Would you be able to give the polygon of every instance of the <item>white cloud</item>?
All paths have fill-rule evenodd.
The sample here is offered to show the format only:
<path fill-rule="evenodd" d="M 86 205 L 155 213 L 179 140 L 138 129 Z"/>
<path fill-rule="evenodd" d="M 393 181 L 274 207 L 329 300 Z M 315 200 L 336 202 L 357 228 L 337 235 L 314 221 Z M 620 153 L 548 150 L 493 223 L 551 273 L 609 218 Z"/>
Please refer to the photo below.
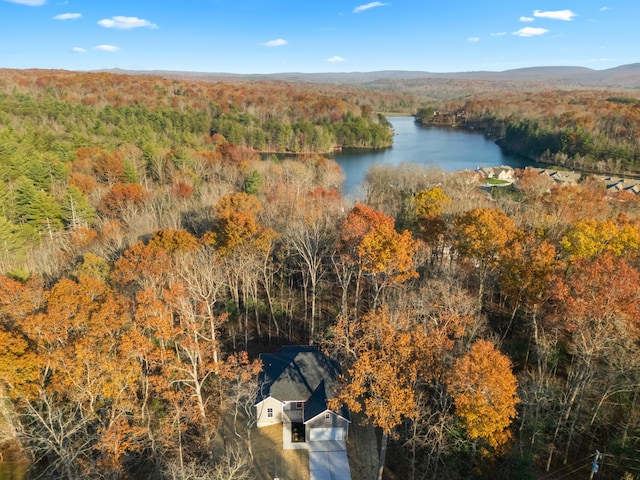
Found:
<path fill-rule="evenodd" d="M 339 56 L 334 56 L 329 58 L 325 61 L 332 63 L 337 63 L 346 61 L 343 57 Z"/>
<path fill-rule="evenodd" d="M 599 9 L 601 11 L 607 11 L 611 10 L 611 8 L 607 6 L 604 6 Z"/>
<path fill-rule="evenodd" d="M 567 10 L 550 11 L 546 11 L 534 10 L 533 16 L 539 18 L 545 18 L 559 20 L 568 21 L 572 21 L 574 17 L 578 15 L 570 10 L 566 9 Z"/>
<path fill-rule="evenodd" d="M 72 50 L 77 53 L 85 53 L 86 51 L 86 49 L 81 47 L 73 47 L 73 49 Z"/>
<path fill-rule="evenodd" d="M 506 32 L 494 32 L 489 34 L 491 35 L 489 36 L 505 36 L 506 34 Z"/>
<path fill-rule="evenodd" d="M 286 40 L 282 39 L 275 39 L 259 44 L 259 45 L 267 47 L 277 47 L 287 45 L 288 43 Z"/>
<path fill-rule="evenodd" d="M 466 39 L 469 40 L 467 41 L 474 43 L 478 42 L 480 41 L 480 37 L 470 37 Z"/>
<path fill-rule="evenodd" d="M 515 32 L 513 32 L 513 36 L 514 35 L 522 37 L 529 37 L 542 35 L 546 33 L 548 33 L 549 30 L 542 28 L 529 27 L 525 27 Z"/>
<path fill-rule="evenodd" d="M 535 19 L 533 17 L 521 16 L 519 19 L 519 21 L 524 22 L 533 22 Z"/>
<path fill-rule="evenodd" d="M 377 2 L 373 2 L 366 4 L 361 5 L 354 8 L 353 13 L 359 13 L 373 8 L 385 6 L 389 5 L 389 4 L 376 1 Z"/>
<path fill-rule="evenodd" d="M 53 19 L 58 20 L 70 20 L 77 19 L 82 17 L 82 14 L 78 13 L 67 13 L 63 14 L 60 14 L 53 17 Z"/>
<path fill-rule="evenodd" d="M 4 0 L 13 3 L 29 6 L 41 6 L 46 4 L 46 0 Z"/>
<path fill-rule="evenodd" d="M 115 52 L 119 50 L 120 50 L 120 48 L 116 46 L 112 45 L 98 45 L 94 47 L 94 50 L 109 52 Z"/>
<path fill-rule="evenodd" d="M 149 28 L 158 28 L 158 26 L 152 23 L 145 19 L 141 19 L 136 17 L 115 16 L 110 19 L 103 19 L 97 22 L 97 23 L 105 28 L 110 28 L 121 29 L 125 30 L 144 27 Z"/>

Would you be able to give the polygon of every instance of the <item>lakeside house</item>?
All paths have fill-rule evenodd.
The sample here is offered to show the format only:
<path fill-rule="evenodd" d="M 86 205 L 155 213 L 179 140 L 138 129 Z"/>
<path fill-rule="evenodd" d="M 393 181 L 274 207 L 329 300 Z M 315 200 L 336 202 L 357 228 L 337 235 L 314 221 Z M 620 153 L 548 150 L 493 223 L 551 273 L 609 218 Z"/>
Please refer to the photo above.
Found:
<path fill-rule="evenodd" d="M 487 167 L 479 167 L 475 170 L 480 174 L 486 179 L 494 179 L 507 181 L 511 182 L 515 180 L 515 170 L 510 166 L 503 166 Z"/>
<path fill-rule="evenodd" d="M 527 169 L 535 172 L 541 175 L 547 176 L 557 183 L 563 185 L 577 185 L 577 184 L 581 177 L 581 175 L 579 172 L 559 170 L 546 168 L 527 167 Z"/>
<path fill-rule="evenodd" d="M 636 195 L 640 194 L 640 180 L 614 176 L 604 175 L 594 175 L 595 178 L 603 182 L 608 193 L 613 194 L 621 192 L 627 192 Z M 526 167 L 526 169 L 548 177 L 558 184 L 563 185 L 576 185 L 581 178 L 582 174 L 578 172 L 552 169 L 546 168 Z"/>

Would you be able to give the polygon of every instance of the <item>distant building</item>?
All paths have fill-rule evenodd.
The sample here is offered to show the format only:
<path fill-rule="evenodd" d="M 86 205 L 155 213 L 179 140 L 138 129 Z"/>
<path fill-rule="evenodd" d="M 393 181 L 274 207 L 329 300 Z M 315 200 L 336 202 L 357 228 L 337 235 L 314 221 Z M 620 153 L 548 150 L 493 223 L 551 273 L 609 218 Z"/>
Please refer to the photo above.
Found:
<path fill-rule="evenodd" d="M 491 178 L 500 180 L 511 181 L 515 180 L 515 172 L 513 168 L 509 166 L 498 166 L 494 167 L 480 167 L 475 170 L 486 178 Z"/>
<path fill-rule="evenodd" d="M 595 178 L 597 178 L 604 182 L 608 193 L 627 192 L 637 195 L 640 191 L 640 180 L 630 179 L 621 177 L 605 176 L 599 176 Z"/>
<path fill-rule="evenodd" d="M 628 192 L 635 195 L 640 194 L 640 180 L 604 175 L 598 175 L 594 177 L 603 182 L 608 193 Z M 563 185 L 576 185 L 583 174 L 577 172 L 543 168 L 527 167 L 527 169 L 542 175 L 547 176 L 552 179 L 558 184 Z"/>
<path fill-rule="evenodd" d="M 581 174 L 577 172 L 543 168 L 527 167 L 527 168 L 542 175 L 546 175 L 557 183 L 563 185 L 576 185 L 581 178 Z"/>

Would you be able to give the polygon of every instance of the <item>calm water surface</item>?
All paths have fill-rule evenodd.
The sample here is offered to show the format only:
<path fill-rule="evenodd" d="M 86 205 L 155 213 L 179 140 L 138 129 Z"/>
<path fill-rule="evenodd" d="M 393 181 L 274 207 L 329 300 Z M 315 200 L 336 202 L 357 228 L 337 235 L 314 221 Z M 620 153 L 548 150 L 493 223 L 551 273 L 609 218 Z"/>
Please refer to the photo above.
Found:
<path fill-rule="evenodd" d="M 507 165 L 518 168 L 534 164 L 529 159 L 506 153 L 490 139 L 479 133 L 464 129 L 457 129 L 442 127 L 420 126 L 415 124 L 413 117 L 388 117 L 395 130 L 394 143 L 392 147 L 382 150 L 347 150 L 330 155 L 341 167 L 345 174 L 344 193 L 352 194 L 373 165 L 400 165 L 404 163 L 412 163 L 440 168 L 445 171 L 451 171 L 503 165 Z"/>

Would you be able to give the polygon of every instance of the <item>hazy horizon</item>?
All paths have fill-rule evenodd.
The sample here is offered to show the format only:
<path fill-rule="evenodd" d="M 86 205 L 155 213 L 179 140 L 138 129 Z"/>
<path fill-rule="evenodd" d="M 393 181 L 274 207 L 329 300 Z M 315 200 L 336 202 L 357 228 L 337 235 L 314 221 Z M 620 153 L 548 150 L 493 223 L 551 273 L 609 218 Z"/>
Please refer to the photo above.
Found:
<path fill-rule="evenodd" d="M 0 68 L 34 68 L 88 71 L 119 68 L 125 70 L 227 73 L 231 74 L 338 73 L 386 71 L 415 71 L 437 73 L 486 71 L 493 72 L 535 67 L 580 67 L 603 70 L 638 62 L 637 46 L 640 35 L 635 23 L 640 11 L 640 3 L 567 0 L 549 5 L 538 0 L 508 4 L 495 0 L 480 3 L 464 0 L 460 2 L 384 1 L 347 3 L 335 0 L 298 3 L 284 0 L 273 2 L 213 0 L 194 0 L 186 4 L 155 2 L 148 0 L 106 2 L 34 0 L 0 0 Z"/>

